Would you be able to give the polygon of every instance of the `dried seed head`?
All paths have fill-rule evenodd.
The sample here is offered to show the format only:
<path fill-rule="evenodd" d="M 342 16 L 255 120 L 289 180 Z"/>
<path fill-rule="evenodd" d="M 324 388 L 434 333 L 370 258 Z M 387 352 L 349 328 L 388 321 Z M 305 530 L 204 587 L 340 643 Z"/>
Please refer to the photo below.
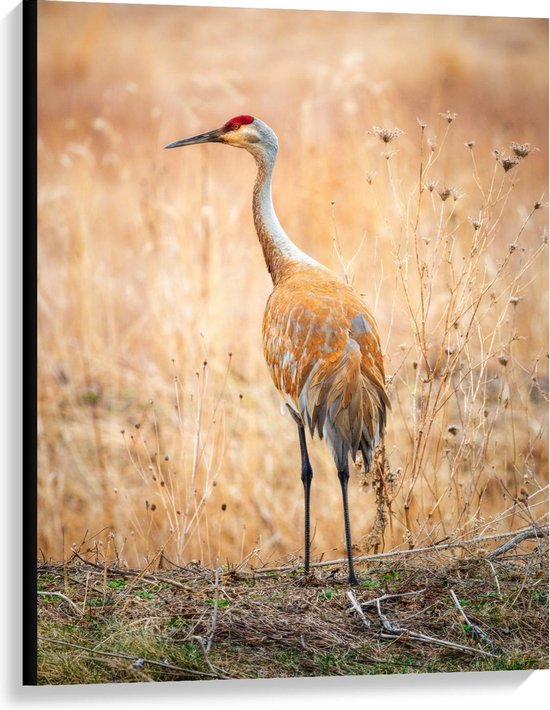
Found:
<path fill-rule="evenodd" d="M 515 307 L 519 302 L 521 300 L 520 297 L 516 296 L 512 296 L 511 298 L 510 296 L 509 302 Z"/>
<path fill-rule="evenodd" d="M 454 187 L 451 187 L 451 195 L 453 199 L 455 202 L 462 197 L 463 197 L 463 193 L 460 192 L 458 188 Z"/>
<path fill-rule="evenodd" d="M 424 186 L 429 192 L 433 192 L 433 190 L 437 187 L 438 181 L 439 180 L 433 180 L 425 184 Z"/>
<path fill-rule="evenodd" d="M 427 127 L 427 123 L 417 117 L 417 122 L 418 124 L 421 128 L 423 130 Z"/>
<path fill-rule="evenodd" d="M 372 126 L 372 134 L 378 136 L 384 143 L 388 143 L 394 140 L 403 134 L 402 130 L 398 128 L 389 129 L 387 128 L 383 128 L 376 126 Z"/>
<path fill-rule="evenodd" d="M 518 247 L 517 248 L 517 244 L 513 243 L 512 243 L 508 245 L 508 249 L 509 253 L 513 253 Z"/>
<path fill-rule="evenodd" d="M 515 156 L 521 159 L 525 158 L 532 152 L 539 151 L 539 149 L 530 145 L 530 144 L 526 142 L 521 144 L 516 142 L 512 142 L 510 147 Z"/>
<path fill-rule="evenodd" d="M 515 158 L 503 158 L 500 162 L 505 172 L 507 172 L 517 165 L 520 161 L 519 159 Z"/>
<path fill-rule="evenodd" d="M 464 145 L 471 150 L 472 150 L 475 144 L 476 143 L 472 140 L 465 143 Z"/>
<path fill-rule="evenodd" d="M 473 227 L 475 231 L 478 231 L 481 227 L 483 223 L 483 221 L 479 218 L 475 218 L 469 217 L 469 220 Z"/>
<path fill-rule="evenodd" d="M 440 112 L 440 114 L 448 123 L 452 123 L 457 117 L 457 114 L 448 110 L 444 112 Z"/>
<path fill-rule="evenodd" d="M 436 139 L 435 138 L 433 139 L 428 139 L 428 145 L 432 152 L 435 152 L 438 146 Z"/>
<path fill-rule="evenodd" d="M 373 181 L 376 176 L 376 171 L 371 171 L 366 174 L 366 180 L 369 185 L 371 185 Z"/>
<path fill-rule="evenodd" d="M 448 198 L 452 196 L 455 200 L 459 197 L 458 191 L 454 188 L 449 186 L 445 186 L 437 191 L 442 201 L 445 202 Z"/>
<path fill-rule="evenodd" d="M 502 355 L 500 357 L 499 355 L 498 361 L 501 365 L 505 367 L 508 363 L 508 359 L 506 356 Z"/>
<path fill-rule="evenodd" d="M 518 501 L 525 504 L 527 501 L 529 496 L 528 492 L 526 488 L 522 486 L 519 490 L 518 495 Z"/>
<path fill-rule="evenodd" d="M 452 424 L 448 426 L 447 431 L 455 437 L 459 430 L 459 427 L 456 425 Z"/>
<path fill-rule="evenodd" d="M 506 173 L 514 167 L 520 162 L 521 162 L 521 158 L 517 157 L 513 157 L 504 155 L 501 151 L 497 150 L 493 150 L 493 154 L 495 158 L 502 166 L 505 172 Z"/>

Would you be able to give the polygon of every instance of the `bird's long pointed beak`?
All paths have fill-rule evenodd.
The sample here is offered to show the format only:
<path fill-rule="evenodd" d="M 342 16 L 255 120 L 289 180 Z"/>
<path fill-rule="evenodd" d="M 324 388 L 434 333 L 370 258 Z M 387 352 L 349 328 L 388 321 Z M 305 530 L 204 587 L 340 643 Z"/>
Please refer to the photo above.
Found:
<path fill-rule="evenodd" d="M 164 146 L 165 149 L 175 148 L 190 145 L 211 142 L 220 142 L 223 132 L 221 129 L 216 129 L 211 131 L 188 138 L 175 141 Z"/>

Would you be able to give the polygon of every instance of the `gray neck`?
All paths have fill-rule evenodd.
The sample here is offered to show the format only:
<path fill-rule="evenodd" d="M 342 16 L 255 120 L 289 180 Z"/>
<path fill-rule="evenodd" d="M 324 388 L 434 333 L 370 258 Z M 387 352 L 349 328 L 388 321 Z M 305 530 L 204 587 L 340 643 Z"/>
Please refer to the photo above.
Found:
<path fill-rule="evenodd" d="M 286 266 L 293 262 L 299 262 L 317 265 L 317 262 L 300 250 L 290 239 L 281 226 L 274 209 L 272 198 L 272 175 L 278 150 L 276 146 L 267 146 L 267 150 L 251 150 L 258 166 L 258 171 L 253 192 L 253 211 L 255 227 L 262 247 L 267 267 L 275 285 L 283 275 Z"/>

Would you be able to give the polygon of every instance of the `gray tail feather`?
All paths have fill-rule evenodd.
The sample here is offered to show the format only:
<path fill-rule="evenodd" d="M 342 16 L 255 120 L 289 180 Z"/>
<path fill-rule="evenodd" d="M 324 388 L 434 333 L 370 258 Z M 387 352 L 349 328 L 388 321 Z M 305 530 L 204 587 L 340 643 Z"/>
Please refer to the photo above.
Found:
<path fill-rule="evenodd" d="M 372 442 L 364 436 L 363 436 L 360 443 L 360 447 L 364 463 L 365 474 L 370 470 L 372 462 L 373 450 Z"/>
<path fill-rule="evenodd" d="M 379 443 L 382 439 L 385 426 L 386 414 L 385 405 L 379 409 L 378 427 L 373 439 L 367 427 L 363 428 L 363 430 L 360 442 L 360 448 L 364 463 L 365 473 L 368 473 L 371 467 L 373 455 Z"/>

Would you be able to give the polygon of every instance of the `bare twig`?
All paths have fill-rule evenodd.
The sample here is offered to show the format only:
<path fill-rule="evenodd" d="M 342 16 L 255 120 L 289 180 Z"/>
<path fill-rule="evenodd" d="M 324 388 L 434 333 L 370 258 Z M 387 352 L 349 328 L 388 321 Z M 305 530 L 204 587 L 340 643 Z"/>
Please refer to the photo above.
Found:
<path fill-rule="evenodd" d="M 493 657 L 493 654 L 486 651 L 430 636 L 411 631 L 390 620 L 382 611 L 380 604 L 382 600 L 390 598 L 423 593 L 425 589 L 412 592 L 392 595 L 383 595 L 360 605 L 350 589 L 347 593 L 348 597 L 352 603 L 353 608 L 357 611 L 367 628 L 371 629 L 371 623 L 365 616 L 361 607 L 370 604 L 376 604 L 378 615 L 384 631 L 376 634 L 379 638 L 398 640 L 408 640 L 431 644 L 439 645 L 471 653 L 475 653 L 486 656 Z"/>
<path fill-rule="evenodd" d="M 382 613 L 380 602 L 380 597 L 374 600 L 376 605 L 378 616 L 385 631 L 392 634 L 401 634 L 403 633 L 408 634 L 409 630 L 401 626 L 397 623 L 390 621 L 386 615 Z"/>
<path fill-rule="evenodd" d="M 481 649 L 451 642 L 446 640 L 428 636 L 409 631 L 400 635 L 396 635 L 395 633 L 382 633 L 378 634 L 378 637 L 386 639 L 398 639 L 416 641 L 431 644 L 439 645 L 485 656 L 492 657 L 495 655 Z"/>
<path fill-rule="evenodd" d="M 212 672 L 214 674 L 218 677 L 224 679 L 229 679 L 229 676 L 222 673 L 217 669 L 213 666 L 209 659 L 208 655 L 208 651 L 205 645 L 203 637 L 198 635 L 191 636 L 198 644 L 201 650 L 204 661 Z"/>
<path fill-rule="evenodd" d="M 514 548 L 526 539 L 537 539 L 541 537 L 548 537 L 549 531 L 548 526 L 539 526 L 541 527 L 529 528 L 521 531 L 517 534 L 512 539 L 498 547 L 486 556 L 487 560 L 492 560 Z"/>
<path fill-rule="evenodd" d="M 56 639 L 38 636 L 38 640 L 65 646 L 82 650 L 93 655 L 103 655 L 117 658 L 128 659 L 134 663 L 139 662 L 140 666 L 145 663 L 170 670 L 178 671 L 184 673 L 198 676 L 218 678 L 222 677 L 219 672 L 214 671 L 211 673 L 184 668 L 176 666 L 164 661 L 157 661 L 150 659 L 139 658 L 136 656 L 126 654 L 104 651 Z"/>
<path fill-rule="evenodd" d="M 459 611 L 464 620 L 470 629 L 473 636 L 477 636 L 487 643 L 488 646 L 493 650 L 500 650 L 484 630 L 480 627 L 470 621 L 463 609 L 453 589 L 450 589 L 450 594 L 456 607 Z"/>
<path fill-rule="evenodd" d="M 63 593 L 54 591 L 37 591 L 37 595 L 48 596 L 53 596 L 61 599 L 66 602 L 81 616 L 83 615 L 83 610 L 78 607 L 79 606 Z"/>
<path fill-rule="evenodd" d="M 219 592 L 219 585 L 220 569 L 218 566 L 215 571 L 215 583 L 214 600 L 211 624 L 210 629 L 206 638 L 206 642 L 205 653 L 208 654 L 210 650 L 212 643 L 213 637 L 215 632 L 217 619 L 218 610 Z"/>
<path fill-rule="evenodd" d="M 412 596 L 421 594 L 425 592 L 427 588 L 422 588 L 424 589 L 401 593 L 389 594 L 384 594 L 377 598 L 370 600 L 365 601 L 367 602 L 362 602 L 361 606 L 366 606 L 387 600 L 392 598 L 396 598 L 406 596 Z"/>
<path fill-rule="evenodd" d="M 532 527 L 527 528 L 517 533 L 517 531 L 477 537 L 470 540 L 458 541 L 454 541 L 420 548 L 401 550 L 392 550 L 387 552 L 370 555 L 354 557 L 354 562 L 360 562 L 373 561 L 395 557 L 408 556 L 431 552 L 437 552 L 450 549 L 470 546 L 507 538 L 514 536 L 519 537 L 520 533 L 526 535 L 519 540 L 519 542 L 530 537 L 537 537 L 548 536 L 548 525 L 536 528 L 538 534 L 535 534 Z M 297 565 L 283 565 L 277 567 L 258 569 L 254 569 L 254 573 L 258 575 L 274 572 L 288 571 L 296 569 Z M 324 567 L 346 563 L 347 559 L 341 558 L 342 559 L 328 560 L 320 562 L 311 563 L 311 567 Z M 493 552 L 485 557 L 491 558 L 499 548 Z"/>
<path fill-rule="evenodd" d="M 185 590 L 191 592 L 191 588 L 175 580 L 169 579 L 165 579 L 161 580 L 153 574 L 145 574 L 141 571 L 137 570 L 114 568 L 116 567 L 105 567 L 85 559 L 73 548 L 73 555 L 86 564 L 103 573 L 108 573 L 123 577 L 127 576 L 132 577 L 137 577 L 147 582 L 158 583 L 161 581 L 167 582 L 171 585 Z"/>
<path fill-rule="evenodd" d="M 498 577 L 494 566 L 490 559 L 486 556 L 485 560 L 491 569 L 496 586 L 499 597 L 503 596 L 501 595 L 501 589 Z"/>
<path fill-rule="evenodd" d="M 249 559 L 258 554 L 260 548 L 254 548 L 243 558 L 231 568 L 230 572 L 237 572 L 247 563 Z"/>
<path fill-rule="evenodd" d="M 368 628 L 371 626 L 371 622 L 367 619 L 360 605 L 357 601 L 351 589 L 347 591 L 347 595 L 351 602 L 352 606 L 359 615 L 365 626 Z"/>

